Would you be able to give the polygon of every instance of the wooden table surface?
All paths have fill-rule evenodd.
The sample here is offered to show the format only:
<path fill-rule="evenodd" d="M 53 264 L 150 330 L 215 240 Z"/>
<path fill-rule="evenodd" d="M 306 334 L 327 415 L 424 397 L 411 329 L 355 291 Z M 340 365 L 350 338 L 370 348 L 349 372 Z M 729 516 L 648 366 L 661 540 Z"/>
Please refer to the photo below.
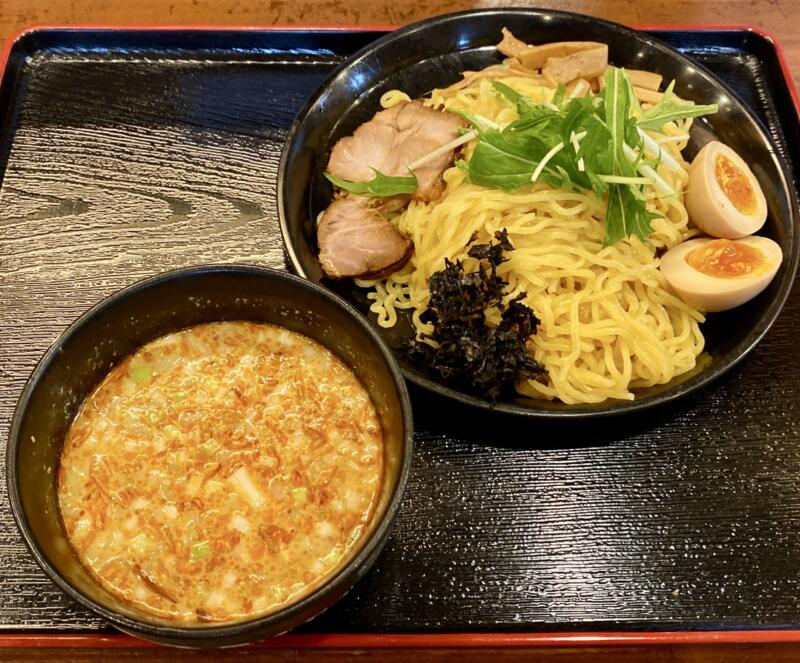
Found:
<path fill-rule="evenodd" d="M 0 38 L 5 39 L 24 27 L 37 24 L 282 25 L 372 25 L 403 24 L 437 14 L 473 8 L 531 5 L 584 13 L 630 25 L 671 24 L 744 24 L 756 26 L 772 34 L 784 47 L 796 84 L 800 81 L 800 1 L 793 0 L 550 0 L 505 2 L 489 0 L 297 0 L 0 0 Z M 555 663 L 579 661 L 633 663 L 731 663 L 735 661 L 769 661 L 778 663 L 800 661 L 800 645 L 691 645 L 589 649 L 567 648 L 498 651 L 430 650 L 356 652 L 328 650 L 313 651 L 249 649 L 201 656 L 188 652 L 147 649 L 118 650 L 114 651 L 17 649 L 0 652 L 0 660 L 11 662 L 59 660 L 65 663 L 76 661 L 163 661 L 204 660 L 221 662 L 244 659 L 250 661 L 306 661 L 349 660 L 354 658 L 384 661 L 441 661 L 457 658 L 465 663 L 491 658 L 510 661 L 537 660 Z"/>

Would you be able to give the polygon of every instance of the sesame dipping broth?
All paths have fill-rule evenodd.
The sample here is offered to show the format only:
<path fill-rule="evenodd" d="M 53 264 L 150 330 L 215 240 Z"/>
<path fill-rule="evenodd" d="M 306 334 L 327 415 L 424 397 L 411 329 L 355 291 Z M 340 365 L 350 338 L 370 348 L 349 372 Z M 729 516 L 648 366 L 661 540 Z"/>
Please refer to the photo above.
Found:
<path fill-rule="evenodd" d="M 274 612 L 312 592 L 344 564 L 367 528 L 381 490 L 384 456 L 381 424 L 369 394 L 356 377 L 332 352 L 304 335 L 271 324 L 237 321 L 202 324 L 155 339 L 118 363 L 87 398 L 67 433 L 58 474 L 57 497 L 67 537 L 81 562 L 109 592 L 138 609 L 163 619 L 189 624 L 238 621 Z"/>

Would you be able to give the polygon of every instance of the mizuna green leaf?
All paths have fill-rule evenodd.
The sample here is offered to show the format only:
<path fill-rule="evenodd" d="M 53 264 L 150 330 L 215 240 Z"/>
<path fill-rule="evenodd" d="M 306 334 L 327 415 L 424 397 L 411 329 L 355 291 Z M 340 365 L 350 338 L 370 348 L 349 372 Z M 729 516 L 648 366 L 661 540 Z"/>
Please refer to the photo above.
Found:
<path fill-rule="evenodd" d="M 481 133 L 478 145 L 473 152 L 471 159 L 466 164 L 466 172 L 470 182 L 482 186 L 498 188 L 505 191 L 514 191 L 531 182 L 531 175 L 539 162 L 526 156 L 526 150 L 502 133 L 494 130 Z"/>
<path fill-rule="evenodd" d="M 651 221 L 660 216 L 647 210 L 643 197 L 639 198 L 634 187 L 620 184 L 609 185 L 604 238 L 603 247 L 608 246 L 634 235 L 644 239 L 652 230 Z"/>
<path fill-rule="evenodd" d="M 626 141 L 639 143 L 640 139 L 636 130 L 636 121 L 631 115 L 631 99 L 635 96 L 630 81 L 621 69 L 609 68 L 605 75 L 605 85 L 602 93 L 605 103 L 605 121 L 611 136 L 610 146 L 611 154 L 611 172 L 603 174 L 618 177 L 632 178 L 636 176 L 636 167 L 625 155 Z M 651 232 L 651 220 L 659 216 L 648 211 L 640 184 L 609 184 L 603 245 L 608 246 L 633 235 L 644 238 Z"/>
<path fill-rule="evenodd" d="M 634 235 L 644 239 L 651 231 L 651 221 L 658 216 L 647 209 L 641 174 L 658 185 L 660 177 L 653 169 L 657 162 L 645 158 L 643 129 L 661 131 L 665 122 L 716 112 L 716 104 L 701 106 L 689 103 L 675 103 L 670 84 L 659 103 L 643 112 L 627 74 L 621 69 L 611 67 L 606 70 L 603 91 L 594 97 L 566 99 L 563 89 L 558 88 L 551 103 L 538 103 L 501 82 L 493 81 L 493 89 L 516 108 L 519 118 L 500 130 L 482 128 L 479 123 L 465 114 L 475 127 L 479 140 L 468 162 L 461 161 L 458 165 L 467 175 L 468 182 L 511 192 L 531 183 L 532 175 L 559 188 L 592 190 L 597 197 L 608 195 L 604 237 L 604 246 Z M 662 179 L 660 189 L 670 191 Z"/>
<path fill-rule="evenodd" d="M 603 174 L 622 176 L 635 176 L 635 168 L 625 156 L 624 149 L 630 126 L 634 122 L 630 115 L 630 88 L 632 88 L 630 81 L 621 69 L 610 67 L 605 71 L 605 85 L 602 93 L 605 103 L 605 123 L 610 134 L 611 172 Z"/>
<path fill-rule="evenodd" d="M 388 176 L 374 169 L 375 177 L 367 182 L 354 182 L 336 176 L 326 172 L 324 176 L 336 186 L 356 195 L 364 195 L 372 197 L 387 197 L 405 194 L 412 194 L 417 190 L 418 184 L 416 176 L 412 174 L 408 176 Z"/>
<path fill-rule="evenodd" d="M 638 127 L 645 130 L 663 131 L 663 126 L 668 122 L 716 113 L 718 109 L 718 104 L 700 105 L 689 102 L 674 103 L 673 96 L 674 81 L 672 81 L 664 93 L 661 101 L 642 113 L 637 122 Z"/>

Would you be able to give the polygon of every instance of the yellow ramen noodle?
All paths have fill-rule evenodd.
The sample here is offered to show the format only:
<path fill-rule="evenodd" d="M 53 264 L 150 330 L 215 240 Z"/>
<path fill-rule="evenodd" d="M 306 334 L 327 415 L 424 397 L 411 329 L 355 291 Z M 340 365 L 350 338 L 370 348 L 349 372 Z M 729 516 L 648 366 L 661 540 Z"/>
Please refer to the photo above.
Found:
<path fill-rule="evenodd" d="M 133 606 L 159 617 L 189 623 L 239 620 L 275 611 L 309 593 L 342 564 L 365 530 L 379 492 L 384 462 L 381 427 L 369 395 L 352 372 L 324 347 L 304 336 L 273 325 L 242 322 L 203 324 L 150 342 L 117 365 L 87 399 L 67 434 L 58 477 L 58 499 L 67 535 L 81 561 L 106 589 Z"/>
<path fill-rule="evenodd" d="M 672 294 L 659 270 L 658 250 L 673 247 L 697 232 L 690 227 L 682 193 L 664 197 L 651 185 L 644 187 L 649 208 L 663 216 L 653 221 L 648 245 L 634 237 L 603 248 L 605 203 L 589 192 L 565 191 L 540 181 L 513 192 L 467 184 L 459 167 L 445 171 L 446 193 L 434 203 L 412 202 L 394 222 L 414 241 L 415 253 L 406 267 L 383 281 L 357 281 L 371 290 L 372 308 L 381 326 L 392 327 L 397 320 L 397 309 L 410 309 L 417 332 L 430 334 L 431 328 L 419 319 L 429 300 L 427 281 L 433 273 L 444 268 L 444 258 L 465 260 L 465 269 L 475 269 L 477 262 L 466 255 L 471 236 L 481 243 L 492 241 L 495 232 L 505 228 L 515 249 L 497 271 L 511 284 L 510 296 L 525 292 L 525 302 L 541 320 L 536 334 L 529 343 L 530 353 L 546 368 L 546 375 L 517 384 L 518 392 L 536 398 L 558 399 L 568 404 L 601 402 L 610 399 L 634 399 L 633 389 L 660 384 L 693 369 L 705 343 L 699 325 L 704 316 Z M 435 90 L 425 104 L 460 111 L 504 125 L 518 118 L 516 109 L 492 88 L 492 79 L 478 78 L 460 89 Z M 652 134 L 681 167 L 680 171 L 659 167 L 659 173 L 676 192 L 685 189 L 689 168 L 679 152 L 688 143 L 690 120 L 665 125 L 664 134 Z M 496 79 L 532 99 L 548 102 L 555 91 L 530 78 L 510 75 Z M 386 93 L 381 102 L 389 106 L 404 98 L 397 91 Z M 475 145 L 474 140 L 466 146 L 466 159 Z"/>

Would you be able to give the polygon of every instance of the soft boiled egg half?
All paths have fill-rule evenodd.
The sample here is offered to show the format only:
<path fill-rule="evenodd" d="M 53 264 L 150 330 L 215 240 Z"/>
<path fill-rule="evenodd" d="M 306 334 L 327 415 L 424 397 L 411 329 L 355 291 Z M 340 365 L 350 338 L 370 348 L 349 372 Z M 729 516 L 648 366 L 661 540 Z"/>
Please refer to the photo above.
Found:
<path fill-rule="evenodd" d="M 690 166 L 689 179 L 685 200 L 690 219 L 702 230 L 713 237 L 734 239 L 753 234 L 763 226 L 767 217 L 767 203 L 756 177 L 741 157 L 729 147 L 717 141 L 711 141 L 700 150 Z"/>
<path fill-rule="evenodd" d="M 734 308 L 754 297 L 766 288 L 776 274 L 782 260 L 782 251 L 778 244 L 766 237 L 752 236 L 734 240 L 729 239 L 701 238 L 686 241 L 669 250 L 662 258 L 660 268 L 663 275 L 682 300 L 696 309 L 706 312 L 717 312 Z"/>

